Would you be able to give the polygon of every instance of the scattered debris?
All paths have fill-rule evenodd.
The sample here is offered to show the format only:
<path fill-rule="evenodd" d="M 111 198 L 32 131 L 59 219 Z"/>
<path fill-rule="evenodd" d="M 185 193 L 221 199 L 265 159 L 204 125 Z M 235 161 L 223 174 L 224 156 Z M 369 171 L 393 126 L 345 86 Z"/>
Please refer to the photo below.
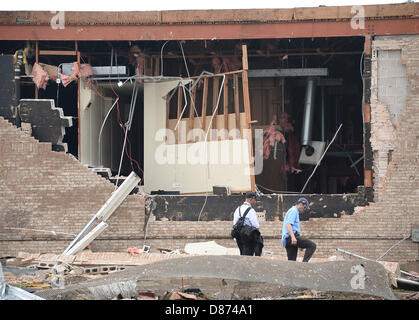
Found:
<path fill-rule="evenodd" d="M 140 252 L 138 248 L 129 248 L 128 247 L 127 252 L 132 256 L 135 254 L 139 254 Z"/>
<path fill-rule="evenodd" d="M 138 294 L 136 290 L 136 281 L 123 281 L 125 282 L 110 283 L 110 284 L 93 287 L 88 288 L 91 293 L 98 299 L 112 299 L 120 295 L 124 298 L 132 298 L 137 296 Z"/>
<path fill-rule="evenodd" d="M 158 300 L 158 296 L 153 292 L 149 290 L 141 290 L 138 292 L 137 299 L 138 300 Z"/>
<path fill-rule="evenodd" d="M 128 248 L 127 251 L 132 256 L 136 254 L 144 253 L 148 253 L 150 250 L 150 246 L 144 245 L 142 249 L 139 249 L 135 247 L 131 248 Z"/>
<path fill-rule="evenodd" d="M 174 249 L 176 250 L 169 249 L 159 248 L 159 251 L 164 254 L 173 255 L 183 254 L 184 252 L 183 250 L 179 249 Z"/>
<path fill-rule="evenodd" d="M 201 290 L 197 288 L 192 288 L 194 289 L 185 289 L 181 291 L 172 291 L 168 292 L 161 297 L 160 300 L 203 300 L 207 299 L 201 291 Z"/>
<path fill-rule="evenodd" d="M 417 280 L 419 277 L 419 273 L 418 273 L 414 271 L 410 271 L 407 273 L 409 273 L 414 276 L 407 276 L 407 279 L 412 280 Z"/>
<path fill-rule="evenodd" d="M 239 249 L 237 248 L 229 248 L 222 246 L 218 244 L 214 241 L 209 241 L 207 242 L 203 242 L 189 243 L 185 245 L 185 252 L 189 254 L 195 254 L 216 255 L 240 255 Z"/>

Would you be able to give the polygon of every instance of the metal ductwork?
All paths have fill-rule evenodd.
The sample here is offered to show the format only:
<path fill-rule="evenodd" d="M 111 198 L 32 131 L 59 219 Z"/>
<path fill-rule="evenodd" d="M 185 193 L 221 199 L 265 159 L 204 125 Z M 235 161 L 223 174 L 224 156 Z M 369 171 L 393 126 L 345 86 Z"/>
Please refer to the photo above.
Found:
<path fill-rule="evenodd" d="M 312 141 L 312 127 L 314 111 L 315 95 L 316 83 L 316 79 L 312 77 L 307 79 L 307 83 L 305 97 L 304 113 L 303 118 L 302 138 L 301 143 L 302 147 L 305 147 L 306 153 L 310 152 Z"/>

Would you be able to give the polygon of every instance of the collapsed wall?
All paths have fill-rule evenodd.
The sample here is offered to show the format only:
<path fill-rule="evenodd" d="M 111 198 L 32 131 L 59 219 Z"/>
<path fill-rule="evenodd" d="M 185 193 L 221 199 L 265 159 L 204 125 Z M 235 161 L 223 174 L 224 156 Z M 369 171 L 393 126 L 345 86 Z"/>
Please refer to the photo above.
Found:
<path fill-rule="evenodd" d="M 340 218 L 315 218 L 301 222 L 303 234 L 318 243 L 315 257 L 326 257 L 336 254 L 337 247 L 371 259 L 376 259 L 382 256 L 386 261 L 413 261 L 419 259 L 419 244 L 411 240 L 412 227 L 419 226 L 419 214 L 415 211 L 419 204 L 418 177 L 419 173 L 418 162 L 419 157 L 418 134 L 419 121 L 418 104 L 419 97 L 416 82 L 419 65 L 419 36 L 414 36 L 376 37 L 372 44 L 371 117 L 365 120 L 371 123 L 371 145 L 373 152 L 374 203 L 366 207 L 359 207 L 353 215 L 344 215 Z M 155 246 L 165 246 L 170 238 L 172 248 L 181 248 L 189 241 L 199 241 L 216 240 L 219 244 L 231 247 L 236 245 L 228 235 L 231 228 L 231 221 L 209 221 L 203 222 L 181 221 L 154 221 L 149 224 L 147 231 L 148 243 Z M 261 231 L 265 239 L 265 250 L 272 251 L 276 254 L 285 255 L 285 251 L 280 244 L 282 221 L 261 221 Z"/>
<path fill-rule="evenodd" d="M 13 255 L 20 251 L 33 252 L 62 252 L 108 199 L 114 190 L 114 185 L 105 179 L 93 172 L 70 155 L 63 152 L 51 152 L 51 143 L 41 143 L 4 119 L 0 117 L 0 173 L 1 185 L 0 208 L 0 256 Z M 111 248 L 108 244 L 113 242 L 116 238 L 119 245 L 128 245 L 134 235 L 141 238 L 144 221 L 144 205 L 143 198 L 138 195 L 127 196 L 127 198 L 108 221 L 109 227 L 100 237 L 104 245 L 103 249 Z"/>

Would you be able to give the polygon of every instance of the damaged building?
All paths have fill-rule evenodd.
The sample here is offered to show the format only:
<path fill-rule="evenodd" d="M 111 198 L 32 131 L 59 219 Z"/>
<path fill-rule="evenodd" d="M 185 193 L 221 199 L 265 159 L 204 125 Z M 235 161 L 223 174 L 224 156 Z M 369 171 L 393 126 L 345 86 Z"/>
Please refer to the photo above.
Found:
<path fill-rule="evenodd" d="M 283 216 L 302 194 L 309 200 L 311 211 L 301 216 L 303 234 L 318 243 L 315 258 L 330 257 L 339 248 L 375 260 L 384 254 L 387 261 L 405 262 L 418 260 L 419 197 L 418 188 L 419 123 L 417 77 L 419 65 L 418 3 L 361 6 L 356 10 L 349 6 L 282 9 L 122 12 L 65 12 L 58 18 L 50 12 L 0 12 L 0 180 L 0 257 L 15 256 L 20 252 L 62 253 L 75 238 L 91 221 L 133 171 L 140 182 L 129 190 L 90 245 L 94 252 L 116 252 L 147 245 L 151 251 L 183 249 L 189 242 L 215 241 L 226 248 L 237 248 L 230 235 L 233 213 L 247 191 L 259 192 L 261 199 L 256 205 L 266 252 L 286 257 L 280 242 Z"/>

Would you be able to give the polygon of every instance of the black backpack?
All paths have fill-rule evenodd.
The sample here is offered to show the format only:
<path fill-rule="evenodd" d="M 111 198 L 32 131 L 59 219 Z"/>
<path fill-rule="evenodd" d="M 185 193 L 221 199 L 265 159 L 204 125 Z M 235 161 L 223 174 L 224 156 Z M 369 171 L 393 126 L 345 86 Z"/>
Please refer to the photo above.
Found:
<path fill-rule="evenodd" d="M 232 228 L 231 232 L 231 236 L 234 238 L 239 238 L 240 236 L 240 232 L 242 228 L 244 225 L 244 221 L 247 214 L 250 211 L 251 207 L 247 208 L 243 216 L 241 216 L 240 210 L 240 206 L 239 208 L 239 213 L 240 217 L 236 223 Z"/>

